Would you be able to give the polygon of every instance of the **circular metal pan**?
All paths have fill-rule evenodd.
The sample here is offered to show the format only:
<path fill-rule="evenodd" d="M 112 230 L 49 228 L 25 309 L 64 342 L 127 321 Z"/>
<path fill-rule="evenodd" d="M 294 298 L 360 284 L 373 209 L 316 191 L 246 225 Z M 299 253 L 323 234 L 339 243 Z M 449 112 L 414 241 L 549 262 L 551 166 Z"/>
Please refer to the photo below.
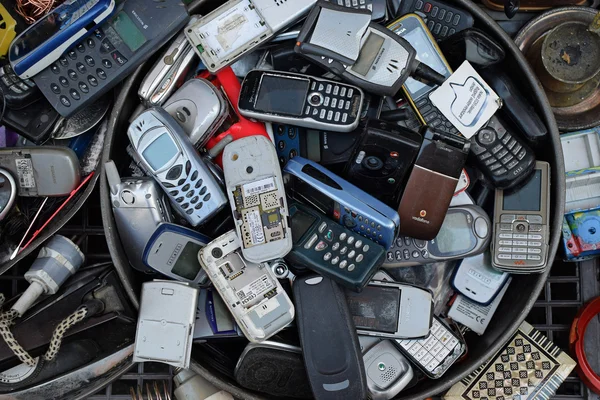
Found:
<path fill-rule="evenodd" d="M 531 65 L 533 70 L 536 70 L 537 63 L 541 63 L 540 52 L 544 38 L 551 30 L 560 24 L 568 21 L 581 22 L 589 25 L 599 10 L 587 7 L 563 7 L 550 10 L 540 15 L 525 25 L 516 36 L 514 40 L 517 46 L 522 52 Z M 559 130 L 564 131 L 572 131 L 584 129 L 600 125 L 600 87 L 596 87 L 592 94 L 579 103 L 568 107 L 552 107 Z M 544 88 L 548 97 L 554 95 Z"/>

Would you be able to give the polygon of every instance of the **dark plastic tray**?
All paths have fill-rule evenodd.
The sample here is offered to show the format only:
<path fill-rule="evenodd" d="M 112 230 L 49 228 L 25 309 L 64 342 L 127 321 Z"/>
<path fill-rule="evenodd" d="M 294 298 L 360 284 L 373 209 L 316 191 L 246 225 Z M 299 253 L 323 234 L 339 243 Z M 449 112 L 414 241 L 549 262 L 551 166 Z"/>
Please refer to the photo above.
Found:
<path fill-rule="evenodd" d="M 544 286 L 549 271 L 544 274 L 536 275 L 515 276 L 506 295 L 489 326 L 485 335 L 469 342 L 469 353 L 467 359 L 451 368 L 440 380 L 428 381 L 400 394 L 399 398 L 420 400 L 441 393 L 483 363 L 507 341 L 530 311 Z M 475 17 L 476 25 L 491 34 L 504 46 L 510 65 L 509 71 L 519 71 L 512 74 L 528 96 L 550 131 L 550 137 L 546 146 L 538 151 L 538 158 L 549 162 L 551 166 L 551 196 L 552 202 L 550 232 L 550 254 L 555 254 L 560 239 L 562 217 L 564 210 L 564 164 L 557 126 L 551 109 L 537 79 L 522 55 L 508 36 L 486 13 L 469 0 L 454 0 L 455 5 L 469 10 Z M 105 143 L 104 160 L 113 159 L 122 169 L 127 161 L 126 152 L 128 119 L 138 102 L 137 95 L 137 88 L 151 62 L 147 65 L 141 66 L 125 83 L 111 115 L 109 130 Z M 137 307 L 140 281 L 138 276 L 131 270 L 117 233 L 109 198 L 109 193 L 105 178 L 100 181 L 102 213 L 109 249 L 116 267 L 133 302 Z M 195 363 L 192 368 L 205 378 L 239 398 L 253 399 L 266 398 L 265 396 L 239 387 L 233 380 L 206 363 L 202 365 Z M 215 2 L 197 2 L 192 10 L 197 13 L 208 9 Z M 550 256 L 549 264 L 554 260 Z M 197 352 L 203 350 L 196 348 Z"/>

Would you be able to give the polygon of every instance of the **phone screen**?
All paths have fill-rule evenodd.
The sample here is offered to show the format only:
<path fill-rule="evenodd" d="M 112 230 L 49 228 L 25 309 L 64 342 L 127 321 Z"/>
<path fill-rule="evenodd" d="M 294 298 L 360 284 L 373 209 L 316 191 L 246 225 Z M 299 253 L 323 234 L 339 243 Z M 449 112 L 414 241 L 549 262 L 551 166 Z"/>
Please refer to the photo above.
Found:
<path fill-rule="evenodd" d="M 296 210 L 296 211 L 292 217 L 291 220 L 292 238 L 296 244 L 317 219 L 313 216 L 300 210 Z"/>
<path fill-rule="evenodd" d="M 450 77 L 451 73 L 446 66 L 443 59 L 438 52 L 432 42 L 430 38 L 420 24 L 416 29 L 408 30 L 402 36 L 417 50 L 416 58 L 433 69 L 446 77 Z M 429 86 L 410 77 L 405 81 L 405 86 L 410 94 L 411 98 L 416 100 L 431 90 L 436 86 Z"/>
<path fill-rule="evenodd" d="M 265 74 L 262 78 L 259 90 L 255 104 L 256 109 L 266 112 L 273 113 L 301 116 L 303 112 L 307 93 L 309 88 L 309 79 L 304 79 L 286 78 Z"/>
<path fill-rule="evenodd" d="M 448 257 L 466 253 L 474 248 L 476 244 L 476 239 L 472 231 L 472 227 L 467 219 L 467 215 L 463 212 L 451 212 L 447 213 L 440 230 L 435 239 L 430 242 L 430 251 L 435 254 Z"/>
<path fill-rule="evenodd" d="M 188 280 L 194 280 L 201 268 L 197 258 L 199 250 L 203 247 L 198 244 L 190 241 L 185 246 L 179 255 L 171 271 L 173 273 Z"/>
<path fill-rule="evenodd" d="M 356 328 L 376 332 L 383 332 L 393 334 L 398 331 L 398 327 L 401 297 L 401 289 L 394 287 L 390 287 L 372 286 L 368 285 L 359 293 L 346 291 L 347 302 Z"/>
<path fill-rule="evenodd" d="M 534 172 L 533 176 L 528 183 L 518 190 L 508 195 L 504 195 L 503 200 L 503 210 L 508 211 L 541 211 L 541 177 L 542 173 L 539 169 Z"/>
<path fill-rule="evenodd" d="M 143 150 L 142 155 L 154 171 L 158 171 L 170 160 L 178 153 L 178 149 L 168 133 L 164 133 L 156 139 L 148 146 Z"/>

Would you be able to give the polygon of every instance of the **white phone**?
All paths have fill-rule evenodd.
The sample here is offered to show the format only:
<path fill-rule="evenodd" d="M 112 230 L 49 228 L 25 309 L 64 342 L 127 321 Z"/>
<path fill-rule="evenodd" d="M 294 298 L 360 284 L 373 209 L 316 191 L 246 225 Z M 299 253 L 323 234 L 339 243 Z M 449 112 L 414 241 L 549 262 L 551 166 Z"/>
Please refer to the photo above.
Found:
<path fill-rule="evenodd" d="M 295 310 L 292 302 L 267 263 L 253 263 L 245 260 L 240 252 L 241 243 L 235 231 L 232 230 L 212 241 L 198 252 L 198 259 L 233 316 L 247 338 L 252 342 L 256 343 L 264 341 L 284 328 L 294 320 Z"/>
<path fill-rule="evenodd" d="M 302 0 L 284 1 L 262 0 L 230 0 L 185 29 L 185 34 L 206 67 L 210 72 L 214 73 L 238 60 L 241 56 L 251 51 L 263 43 L 271 39 L 279 32 L 305 16 L 317 0 Z"/>
<path fill-rule="evenodd" d="M 492 266 L 491 253 L 487 251 L 481 254 L 463 259 L 461 263 L 456 269 L 452 280 L 452 284 L 455 289 L 468 298 L 478 303 L 485 305 L 489 304 L 495 297 L 503 287 L 509 277 L 508 273 L 497 270 Z"/>
<path fill-rule="evenodd" d="M 236 140 L 226 146 L 223 153 L 223 170 L 226 184 L 226 188 L 232 209 L 237 233 L 241 242 L 241 250 L 244 258 L 251 262 L 258 263 L 284 257 L 291 249 L 293 245 L 290 226 L 288 224 L 289 211 L 285 193 L 282 175 L 276 151 L 272 142 L 264 136 L 254 135 Z"/>

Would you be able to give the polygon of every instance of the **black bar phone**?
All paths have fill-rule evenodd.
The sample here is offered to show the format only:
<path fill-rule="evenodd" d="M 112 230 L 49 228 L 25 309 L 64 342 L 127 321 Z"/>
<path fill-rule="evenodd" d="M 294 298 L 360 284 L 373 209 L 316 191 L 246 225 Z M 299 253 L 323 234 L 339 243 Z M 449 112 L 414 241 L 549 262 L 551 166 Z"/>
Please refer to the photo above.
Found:
<path fill-rule="evenodd" d="M 363 359 L 354 323 L 347 304 L 345 295 L 339 286 L 329 278 L 317 275 L 310 275 L 296 278 L 293 285 L 294 301 L 296 308 L 296 318 L 302 350 L 308 376 L 314 397 L 318 399 L 367 399 L 367 385 Z"/>
<path fill-rule="evenodd" d="M 439 41 L 455 33 L 473 26 L 474 22 L 473 16 L 467 11 L 463 9 L 455 7 L 445 2 L 436 0 L 400 0 L 400 4 L 395 15 L 400 16 L 411 13 L 415 13 L 421 15 L 426 22 L 435 39 Z"/>
<path fill-rule="evenodd" d="M 370 280 L 384 260 L 386 252 L 382 246 L 364 237 L 360 236 L 309 207 L 298 202 L 290 202 L 290 213 L 293 243 L 293 247 L 286 257 L 296 268 L 301 267 L 307 268 L 328 277 L 341 284 L 355 291 L 360 291 Z"/>
<path fill-rule="evenodd" d="M 535 164 L 535 155 L 522 138 L 506 129 L 506 124 L 495 114 L 487 124 L 475 135 L 470 139 L 474 161 L 490 185 L 499 189 L 506 189 L 519 185 L 530 176 Z M 423 20 L 417 14 L 408 14 L 391 23 L 388 28 L 407 39 L 416 49 L 420 60 L 424 62 L 443 75 L 448 77 L 452 74 L 452 70 Z M 436 85 L 426 84 L 409 77 L 403 87 L 405 96 L 415 111 L 422 123 L 443 132 L 455 135 L 461 134 L 442 113 L 433 104 L 429 98 L 430 93 L 438 87 Z"/>

